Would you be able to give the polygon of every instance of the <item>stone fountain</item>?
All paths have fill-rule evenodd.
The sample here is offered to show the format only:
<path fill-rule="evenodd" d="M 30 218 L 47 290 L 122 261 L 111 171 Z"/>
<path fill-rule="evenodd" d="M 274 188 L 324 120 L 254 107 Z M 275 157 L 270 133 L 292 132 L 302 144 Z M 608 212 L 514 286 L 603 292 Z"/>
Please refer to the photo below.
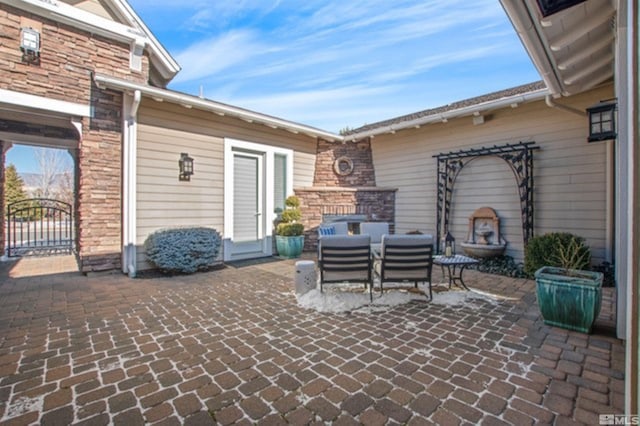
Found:
<path fill-rule="evenodd" d="M 494 209 L 487 207 L 483 207 L 476 210 L 469 218 L 469 227 L 466 241 L 461 243 L 462 248 L 467 255 L 477 258 L 489 258 L 498 256 L 503 254 L 506 248 L 506 241 L 500 236 L 500 220 Z"/>

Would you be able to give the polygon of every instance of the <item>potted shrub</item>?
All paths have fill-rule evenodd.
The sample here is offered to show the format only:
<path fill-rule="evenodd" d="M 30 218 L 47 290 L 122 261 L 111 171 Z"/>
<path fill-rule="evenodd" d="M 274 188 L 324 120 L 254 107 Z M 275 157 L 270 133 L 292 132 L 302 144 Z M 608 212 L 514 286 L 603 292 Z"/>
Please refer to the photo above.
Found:
<path fill-rule="evenodd" d="M 285 209 L 281 214 L 280 222 L 276 227 L 276 247 L 278 252 L 281 257 L 290 258 L 296 258 L 300 256 L 302 252 L 304 244 L 304 228 L 303 224 L 299 222 L 301 219 L 300 202 L 297 196 L 289 196 L 285 201 Z"/>
<path fill-rule="evenodd" d="M 525 260 L 525 271 L 530 275 L 534 275 L 536 282 L 536 293 L 539 307 L 545 324 L 582 332 L 590 333 L 593 325 L 599 314 L 602 300 L 602 288 L 603 274 L 599 272 L 589 271 L 591 257 L 589 247 L 585 245 L 583 238 L 567 233 L 551 233 L 531 239 L 526 249 Z"/>

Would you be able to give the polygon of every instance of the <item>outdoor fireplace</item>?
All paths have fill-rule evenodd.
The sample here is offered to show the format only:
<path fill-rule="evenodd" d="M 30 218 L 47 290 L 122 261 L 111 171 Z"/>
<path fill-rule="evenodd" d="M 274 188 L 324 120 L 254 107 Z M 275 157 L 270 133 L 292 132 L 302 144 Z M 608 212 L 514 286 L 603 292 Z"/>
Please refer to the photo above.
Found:
<path fill-rule="evenodd" d="M 360 233 L 360 223 L 368 221 L 368 218 L 366 214 L 322 214 L 322 223 L 328 224 L 338 222 L 346 222 L 348 225 L 348 231 L 351 235 Z"/>
<path fill-rule="evenodd" d="M 370 221 L 388 223 L 393 231 L 395 223 L 395 198 L 396 188 L 382 188 L 376 186 L 369 138 L 363 140 L 341 143 L 318 140 L 313 186 L 294 189 L 301 202 L 302 220 L 305 227 L 305 250 L 315 250 L 317 246 L 317 228 L 321 223 L 340 222 L 347 222 L 351 233 L 358 234 L 360 223 Z"/>

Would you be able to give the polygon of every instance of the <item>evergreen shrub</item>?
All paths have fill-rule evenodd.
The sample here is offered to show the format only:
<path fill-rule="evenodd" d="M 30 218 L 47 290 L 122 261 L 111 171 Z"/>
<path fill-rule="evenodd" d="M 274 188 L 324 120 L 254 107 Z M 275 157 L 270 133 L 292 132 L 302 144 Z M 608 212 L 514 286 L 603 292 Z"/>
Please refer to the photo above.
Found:
<path fill-rule="evenodd" d="M 584 238 L 568 233 L 558 232 L 554 232 L 532 238 L 527 245 L 525 251 L 525 261 L 524 268 L 525 272 L 529 277 L 533 277 L 536 271 L 542 267 L 547 266 L 578 270 L 587 270 L 590 268 L 591 258 L 590 248 L 585 244 Z"/>
<path fill-rule="evenodd" d="M 196 227 L 184 227 L 159 230 L 149 235 L 143 244 L 147 258 L 154 266 L 166 273 L 193 273 L 200 270 L 204 270 L 213 265 L 219 254 L 222 240 L 220 234 L 214 228 Z"/>
<path fill-rule="evenodd" d="M 298 196 L 292 195 L 285 200 L 285 209 L 281 214 L 281 218 L 280 223 L 277 224 L 276 229 L 276 235 L 283 236 L 299 236 L 304 234 L 304 225 L 298 221 L 300 221 L 302 217 L 300 207 L 300 202 Z"/>

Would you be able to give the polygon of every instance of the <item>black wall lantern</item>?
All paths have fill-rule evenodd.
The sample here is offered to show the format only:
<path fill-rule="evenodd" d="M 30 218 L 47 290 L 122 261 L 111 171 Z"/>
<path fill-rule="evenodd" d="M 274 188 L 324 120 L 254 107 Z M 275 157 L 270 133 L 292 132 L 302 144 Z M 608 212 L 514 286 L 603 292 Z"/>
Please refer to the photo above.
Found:
<path fill-rule="evenodd" d="M 587 112 L 589 119 L 589 134 L 588 141 L 591 142 L 615 139 L 617 135 L 615 121 L 615 115 L 616 105 L 615 101 L 602 101 L 597 104 L 587 108 Z"/>
<path fill-rule="evenodd" d="M 194 160 L 186 153 L 181 153 L 181 156 L 178 162 L 179 164 L 179 181 L 190 181 L 190 177 L 194 174 L 193 163 Z"/>

